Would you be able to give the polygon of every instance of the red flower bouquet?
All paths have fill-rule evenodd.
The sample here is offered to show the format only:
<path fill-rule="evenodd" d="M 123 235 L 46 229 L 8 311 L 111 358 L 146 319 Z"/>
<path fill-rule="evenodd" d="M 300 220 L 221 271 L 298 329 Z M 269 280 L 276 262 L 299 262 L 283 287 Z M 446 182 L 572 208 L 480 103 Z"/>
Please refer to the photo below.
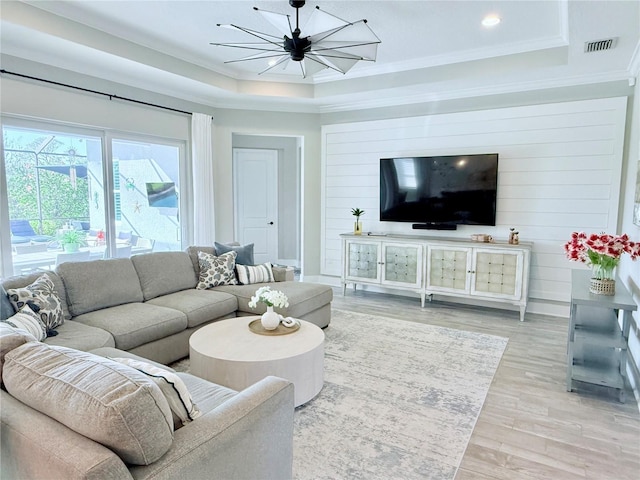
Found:
<path fill-rule="evenodd" d="M 628 235 L 611 235 L 603 233 L 599 234 L 587 234 L 583 232 L 573 232 L 571 240 L 564 244 L 564 249 L 568 258 L 573 261 L 578 261 L 592 265 L 594 278 L 601 280 L 608 279 L 613 279 L 613 271 L 618 264 L 622 254 L 626 253 L 630 254 L 632 261 L 640 257 L 640 243 L 630 241 Z"/>

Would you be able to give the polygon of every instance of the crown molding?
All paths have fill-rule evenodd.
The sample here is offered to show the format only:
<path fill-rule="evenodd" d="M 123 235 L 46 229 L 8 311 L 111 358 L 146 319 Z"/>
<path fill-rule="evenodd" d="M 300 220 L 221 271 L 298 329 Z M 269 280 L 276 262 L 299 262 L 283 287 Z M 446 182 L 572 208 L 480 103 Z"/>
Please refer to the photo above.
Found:
<path fill-rule="evenodd" d="M 615 82 L 627 82 L 629 73 L 624 71 L 569 77 L 558 79 L 537 80 L 490 85 L 486 86 L 433 92 L 417 93 L 404 89 L 405 95 L 386 96 L 378 95 L 374 99 L 345 101 L 337 102 L 330 105 L 319 106 L 320 113 L 335 113 L 370 109 L 399 106 L 485 96 L 535 91 L 586 85 L 607 84 Z"/>

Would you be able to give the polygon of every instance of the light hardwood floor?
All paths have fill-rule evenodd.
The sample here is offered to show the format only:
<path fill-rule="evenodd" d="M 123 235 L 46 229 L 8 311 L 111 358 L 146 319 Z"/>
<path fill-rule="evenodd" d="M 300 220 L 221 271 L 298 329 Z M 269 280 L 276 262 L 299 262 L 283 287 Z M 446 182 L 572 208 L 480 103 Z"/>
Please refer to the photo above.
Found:
<path fill-rule="evenodd" d="M 631 391 L 627 392 L 627 404 L 618 403 L 615 393 L 599 387 L 587 386 L 577 392 L 566 392 L 566 350 L 568 319 L 532 314 L 527 314 L 525 323 L 519 321 L 517 312 L 467 306 L 433 301 L 422 310 L 419 299 L 350 290 L 343 297 L 341 289 L 335 289 L 333 308 L 390 317 L 429 324 L 508 337 L 509 341 L 462 461 L 456 480 L 506 479 L 511 480 L 549 479 L 640 480 L 640 415 Z"/>

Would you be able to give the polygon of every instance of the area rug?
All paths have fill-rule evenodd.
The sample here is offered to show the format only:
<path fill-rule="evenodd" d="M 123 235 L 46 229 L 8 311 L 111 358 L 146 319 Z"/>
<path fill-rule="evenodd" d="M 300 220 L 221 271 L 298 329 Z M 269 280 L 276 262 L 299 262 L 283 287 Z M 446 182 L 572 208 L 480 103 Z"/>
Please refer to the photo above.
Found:
<path fill-rule="evenodd" d="M 454 478 L 508 340 L 506 338 L 333 309 L 331 325 L 326 330 L 324 387 L 316 398 L 296 410 L 294 445 L 294 479 L 430 479 L 445 480 Z"/>
<path fill-rule="evenodd" d="M 326 330 L 324 387 L 316 398 L 296 409 L 294 431 L 294 478 L 298 480 L 324 479 L 445 480 L 454 478 L 508 340 L 507 338 L 334 309 L 330 325 Z M 189 359 L 170 365 L 180 371 L 188 371 Z"/>

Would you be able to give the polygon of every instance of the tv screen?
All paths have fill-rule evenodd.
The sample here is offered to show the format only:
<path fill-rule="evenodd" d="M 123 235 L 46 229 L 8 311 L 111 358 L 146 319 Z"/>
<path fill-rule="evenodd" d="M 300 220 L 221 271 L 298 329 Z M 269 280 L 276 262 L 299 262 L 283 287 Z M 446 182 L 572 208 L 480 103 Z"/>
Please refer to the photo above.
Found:
<path fill-rule="evenodd" d="M 178 208 L 178 198 L 174 182 L 147 182 L 146 186 L 148 201 L 150 207 L 165 207 Z"/>
<path fill-rule="evenodd" d="M 390 158 L 380 159 L 380 221 L 419 222 L 429 224 L 456 225 L 460 224 L 477 225 L 495 225 L 498 160 L 498 154 L 475 154 L 471 155 Z"/>

